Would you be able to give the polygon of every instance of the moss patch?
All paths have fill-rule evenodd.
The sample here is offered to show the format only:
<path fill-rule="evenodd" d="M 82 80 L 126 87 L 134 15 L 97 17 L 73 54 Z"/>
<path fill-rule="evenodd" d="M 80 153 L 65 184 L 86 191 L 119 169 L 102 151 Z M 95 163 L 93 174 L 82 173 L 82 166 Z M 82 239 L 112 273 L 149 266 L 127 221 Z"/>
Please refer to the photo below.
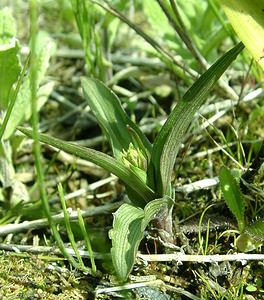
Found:
<path fill-rule="evenodd" d="M 88 299 L 89 291 L 89 285 L 84 276 L 72 271 L 68 271 L 64 272 L 64 267 L 63 270 L 48 260 L 39 259 L 37 256 L 25 256 L 6 254 L 3 253 L 0 258 L 0 299 L 70 299 Z"/>

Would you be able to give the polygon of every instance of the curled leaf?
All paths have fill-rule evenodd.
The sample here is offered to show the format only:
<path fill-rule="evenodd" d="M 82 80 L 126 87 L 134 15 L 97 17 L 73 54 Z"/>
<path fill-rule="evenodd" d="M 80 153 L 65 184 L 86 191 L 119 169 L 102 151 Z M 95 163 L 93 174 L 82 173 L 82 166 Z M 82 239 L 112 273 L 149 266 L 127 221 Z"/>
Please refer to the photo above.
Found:
<path fill-rule="evenodd" d="M 164 209 L 173 201 L 167 197 L 158 199 L 149 202 L 144 209 L 126 203 L 121 206 L 114 214 L 113 229 L 108 233 L 112 241 L 112 247 L 111 251 L 112 259 L 117 275 L 122 281 L 126 280 L 133 267 L 139 245 L 144 236 L 144 231 L 151 220 L 157 217 L 159 212 Z"/>

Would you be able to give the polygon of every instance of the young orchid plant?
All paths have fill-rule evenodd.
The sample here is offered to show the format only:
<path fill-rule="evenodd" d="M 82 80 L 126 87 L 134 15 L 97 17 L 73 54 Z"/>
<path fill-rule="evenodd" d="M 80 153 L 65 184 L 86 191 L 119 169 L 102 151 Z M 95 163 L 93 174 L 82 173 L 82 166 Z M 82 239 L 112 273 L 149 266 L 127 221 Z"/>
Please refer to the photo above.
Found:
<path fill-rule="evenodd" d="M 122 281 L 126 280 L 133 267 L 136 255 L 140 242 L 143 238 L 145 229 L 150 222 L 154 221 L 162 239 L 166 242 L 174 243 L 172 212 L 175 200 L 174 189 L 172 183 L 173 171 L 177 155 L 188 128 L 196 112 L 205 102 L 209 93 L 219 78 L 242 50 L 244 46 L 240 43 L 222 56 L 196 81 L 177 104 L 169 116 L 152 145 L 139 128 L 128 116 L 123 109 L 117 96 L 101 82 L 95 79 L 81 78 L 84 96 L 103 131 L 107 137 L 112 148 L 113 157 L 92 149 L 82 147 L 75 144 L 57 139 L 44 134 L 39 134 L 40 141 L 92 162 L 117 176 L 124 183 L 128 199 L 114 214 L 113 227 L 109 233 L 112 243 L 111 255 L 114 267 L 118 276 Z M 28 136 L 32 137 L 32 130 L 20 127 L 18 129 Z"/>

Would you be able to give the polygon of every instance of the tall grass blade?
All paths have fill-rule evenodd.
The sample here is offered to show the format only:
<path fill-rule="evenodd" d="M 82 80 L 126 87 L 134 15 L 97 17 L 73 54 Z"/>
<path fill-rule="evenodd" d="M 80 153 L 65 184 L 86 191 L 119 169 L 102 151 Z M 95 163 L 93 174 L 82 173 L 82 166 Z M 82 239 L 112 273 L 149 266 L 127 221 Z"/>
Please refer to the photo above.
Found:
<path fill-rule="evenodd" d="M 60 182 L 58 185 L 58 190 L 59 196 L 61 203 L 63 211 L 64 219 L 67 235 L 71 244 L 72 248 L 73 249 L 77 259 L 79 265 L 81 269 L 85 270 L 85 266 L 83 262 L 82 258 L 79 251 L 78 250 L 75 240 L 74 235 L 71 228 L 70 220 L 66 205 L 65 199 L 64 196 L 63 188 Z"/>
<path fill-rule="evenodd" d="M 95 262 L 94 255 L 91 244 L 89 235 L 85 226 L 83 218 L 81 214 L 81 212 L 79 208 L 77 210 L 78 216 L 78 220 L 80 227 L 82 233 L 84 238 L 87 250 L 88 250 L 91 263 L 92 268 L 92 272 L 95 274 L 96 274 L 97 270 Z"/>

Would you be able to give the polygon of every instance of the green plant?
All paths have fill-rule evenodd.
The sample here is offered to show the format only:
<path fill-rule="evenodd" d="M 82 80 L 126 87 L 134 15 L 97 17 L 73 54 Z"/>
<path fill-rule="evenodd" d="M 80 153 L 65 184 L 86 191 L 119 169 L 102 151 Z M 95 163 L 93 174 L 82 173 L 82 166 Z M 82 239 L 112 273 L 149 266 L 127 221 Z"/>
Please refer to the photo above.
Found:
<path fill-rule="evenodd" d="M 223 193 L 225 201 L 228 207 L 236 219 L 238 224 L 238 228 L 240 235 L 237 240 L 236 244 L 239 250 L 243 251 L 249 251 L 254 249 L 261 244 L 264 240 L 264 220 L 259 220 L 251 224 L 247 224 L 245 216 L 245 202 L 244 197 L 240 189 L 239 184 L 239 180 L 240 179 L 236 180 L 231 171 L 227 168 L 223 166 L 220 171 L 219 177 L 220 181 L 221 189 Z"/>
<path fill-rule="evenodd" d="M 197 277 L 201 280 L 203 287 L 201 290 L 201 294 L 200 297 L 201 299 L 230 300 L 235 299 L 240 300 L 245 299 L 245 295 L 244 290 L 245 282 L 244 284 L 243 280 L 236 286 L 231 286 L 227 289 L 221 286 L 219 283 L 215 282 L 211 279 L 205 274 L 203 273 L 199 274 L 199 272 L 195 271 L 194 271 Z"/>
<path fill-rule="evenodd" d="M 82 86 L 85 97 L 100 125 L 108 138 L 113 150 L 114 158 L 95 150 L 83 147 L 48 136 L 44 134 L 39 134 L 38 140 L 93 162 L 119 177 L 125 184 L 129 202 L 122 205 L 114 215 L 113 228 L 109 233 L 112 240 L 112 247 L 111 251 L 114 267 L 121 280 L 126 280 L 133 266 L 137 250 L 145 229 L 152 219 L 159 230 L 161 237 L 164 241 L 174 243 L 172 224 L 172 211 L 175 199 L 172 183 L 173 170 L 177 155 L 182 141 L 195 113 L 206 100 L 208 94 L 222 74 L 242 50 L 244 45 L 238 44 L 219 59 L 193 84 L 176 106 L 168 118 L 152 145 L 140 130 L 137 125 L 133 123 L 124 111 L 118 98 L 102 83 L 95 79 L 82 78 Z M 34 137 L 31 130 L 19 127 L 20 131 L 29 136 Z"/>
<path fill-rule="evenodd" d="M 207 223 L 207 227 L 205 239 L 202 236 L 201 229 L 202 223 L 204 216 L 208 209 L 210 209 L 213 205 L 208 206 L 210 207 L 205 208 L 205 209 L 202 213 L 199 220 L 198 231 L 199 251 L 200 250 L 204 256 L 205 255 L 207 254 L 208 246 L 209 236 L 209 232 L 210 226 L 209 228 L 210 223 L 210 219 L 208 219 Z"/>

